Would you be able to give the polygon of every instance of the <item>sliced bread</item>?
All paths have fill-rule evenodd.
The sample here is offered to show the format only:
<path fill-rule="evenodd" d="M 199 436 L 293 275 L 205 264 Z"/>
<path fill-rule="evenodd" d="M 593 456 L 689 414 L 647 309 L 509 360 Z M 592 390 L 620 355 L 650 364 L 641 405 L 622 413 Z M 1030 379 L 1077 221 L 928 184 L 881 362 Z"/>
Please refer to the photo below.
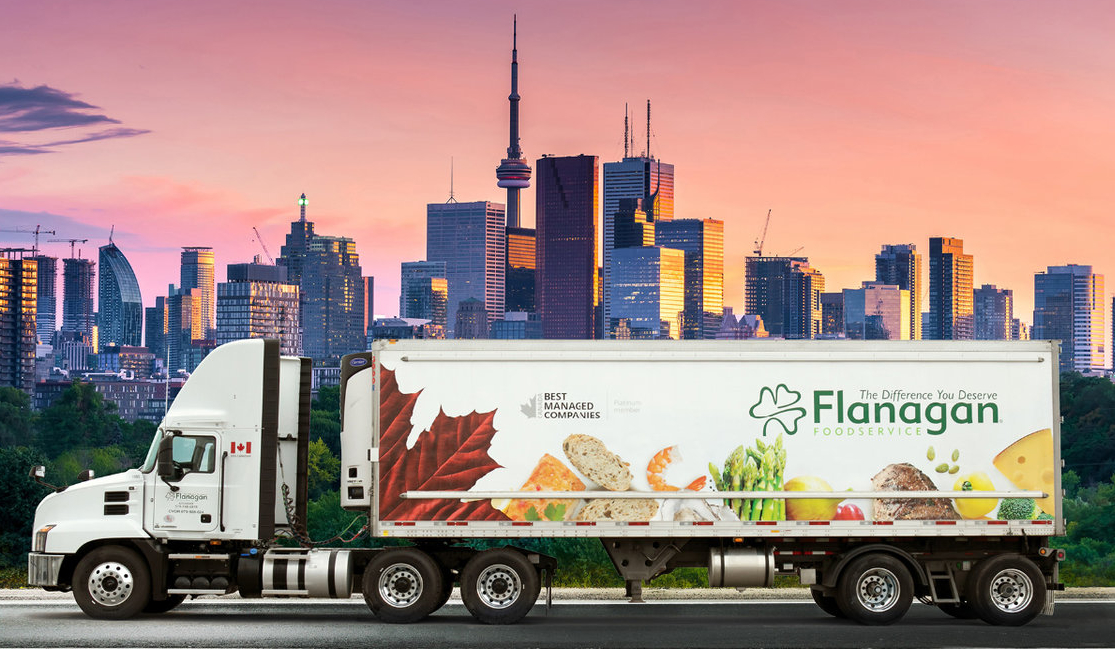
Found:
<path fill-rule="evenodd" d="M 609 491 L 626 491 L 631 487 L 632 475 L 628 464 L 615 454 L 609 451 L 601 440 L 589 435 L 574 434 L 564 439 L 563 448 L 566 455 L 575 468 L 588 478 Z"/>

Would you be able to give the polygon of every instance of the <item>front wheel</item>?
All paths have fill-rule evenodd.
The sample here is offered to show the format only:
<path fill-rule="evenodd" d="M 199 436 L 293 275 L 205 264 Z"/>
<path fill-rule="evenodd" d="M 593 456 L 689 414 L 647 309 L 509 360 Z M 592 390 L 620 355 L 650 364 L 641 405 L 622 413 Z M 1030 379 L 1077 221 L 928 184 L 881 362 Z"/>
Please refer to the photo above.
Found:
<path fill-rule="evenodd" d="M 167 612 L 175 608 L 185 600 L 186 595 L 182 594 L 173 594 L 160 601 L 152 600 L 143 608 L 142 612 L 146 614 L 158 614 Z"/>
<path fill-rule="evenodd" d="M 390 623 L 408 623 L 423 619 L 436 610 L 443 592 L 442 572 L 436 562 L 426 553 L 416 548 L 407 547 L 380 551 L 371 561 L 364 572 L 362 590 L 367 605 L 380 620 Z"/>
<path fill-rule="evenodd" d="M 135 551 L 119 546 L 105 546 L 91 551 L 79 561 L 74 571 L 73 588 L 75 600 L 81 609 L 91 618 L 115 620 L 130 618 L 141 612 L 150 602 L 150 572 L 146 563 Z"/>
<path fill-rule="evenodd" d="M 1033 620 L 1042 611 L 1046 596 L 1045 578 L 1035 564 L 1027 558 L 1017 555 L 1001 555 L 986 560 L 976 565 L 967 582 L 966 598 L 978 616 L 989 624 L 1009 626 L 1021 626 Z"/>
<path fill-rule="evenodd" d="M 849 619 L 865 625 L 888 625 L 897 621 L 908 611 L 913 599 L 913 580 L 907 567 L 902 561 L 890 555 L 877 553 L 862 556 L 852 561 L 842 572 L 838 582 L 837 600 L 839 607 Z"/>
<path fill-rule="evenodd" d="M 489 624 L 512 624 L 526 616 L 534 605 L 540 592 L 540 578 L 537 570 L 521 553 L 512 549 L 504 548 L 484 551 L 472 557 L 461 572 L 460 584 L 462 600 L 469 612 L 479 621 Z"/>

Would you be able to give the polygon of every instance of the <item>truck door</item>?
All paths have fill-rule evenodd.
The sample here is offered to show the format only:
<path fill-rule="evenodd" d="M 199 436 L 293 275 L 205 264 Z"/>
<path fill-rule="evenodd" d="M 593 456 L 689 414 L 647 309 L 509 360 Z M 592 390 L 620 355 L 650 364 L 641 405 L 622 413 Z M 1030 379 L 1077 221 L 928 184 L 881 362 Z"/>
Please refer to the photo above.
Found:
<path fill-rule="evenodd" d="M 147 523 L 154 536 L 181 536 L 175 532 L 208 532 L 214 530 L 219 522 L 221 472 L 218 437 L 211 432 L 199 433 L 184 432 L 171 440 L 175 474 L 165 480 L 152 473 Z"/>

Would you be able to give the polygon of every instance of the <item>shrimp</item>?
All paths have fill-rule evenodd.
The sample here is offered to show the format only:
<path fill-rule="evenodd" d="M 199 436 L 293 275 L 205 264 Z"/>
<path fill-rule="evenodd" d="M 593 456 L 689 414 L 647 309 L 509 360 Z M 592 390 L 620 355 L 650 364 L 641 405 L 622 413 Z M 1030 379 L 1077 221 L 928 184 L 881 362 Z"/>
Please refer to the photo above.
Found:
<path fill-rule="evenodd" d="M 670 446 L 657 452 L 648 464 L 646 472 L 648 482 L 654 491 L 678 491 L 682 489 L 668 484 L 663 476 L 667 468 L 671 463 L 682 460 L 680 454 L 677 450 L 677 446 Z M 683 489 L 695 491 L 704 487 L 706 478 L 702 475 Z"/>

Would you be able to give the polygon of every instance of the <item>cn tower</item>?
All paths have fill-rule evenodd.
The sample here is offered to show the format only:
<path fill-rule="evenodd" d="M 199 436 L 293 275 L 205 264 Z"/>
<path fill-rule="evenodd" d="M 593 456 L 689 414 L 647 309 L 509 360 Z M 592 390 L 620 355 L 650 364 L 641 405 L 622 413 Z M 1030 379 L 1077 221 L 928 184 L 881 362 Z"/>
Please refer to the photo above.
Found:
<path fill-rule="evenodd" d="M 507 189 L 506 213 L 507 227 L 520 227 L 520 190 L 530 186 L 531 168 L 527 163 L 519 146 L 518 105 L 520 98 L 517 88 L 517 15 L 513 20 L 513 44 L 511 66 L 511 93 L 508 98 L 510 105 L 510 141 L 507 150 L 507 156 L 496 169 L 498 182 L 496 186 Z"/>

